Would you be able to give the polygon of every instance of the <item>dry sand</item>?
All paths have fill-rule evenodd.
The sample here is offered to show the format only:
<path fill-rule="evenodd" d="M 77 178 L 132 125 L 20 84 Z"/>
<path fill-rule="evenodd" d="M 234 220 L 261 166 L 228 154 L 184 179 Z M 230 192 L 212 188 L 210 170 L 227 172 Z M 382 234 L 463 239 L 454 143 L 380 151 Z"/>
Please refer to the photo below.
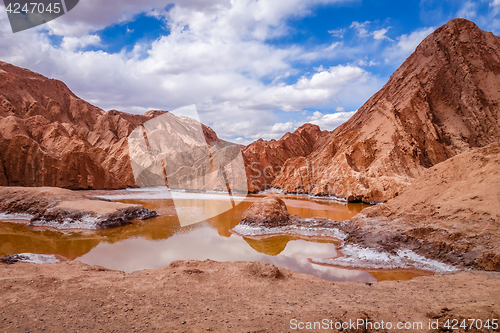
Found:
<path fill-rule="evenodd" d="M 500 282 L 499 278 L 471 272 L 418 278 L 405 282 L 391 281 L 368 284 L 352 282 L 334 283 L 303 274 L 277 268 L 267 263 L 252 262 L 177 261 L 162 269 L 141 271 L 130 274 L 75 262 L 41 265 L 18 263 L 12 265 L 0 264 L 0 332 L 126 332 L 145 331 L 168 332 L 293 332 L 293 319 L 303 322 L 323 321 L 346 322 L 362 319 L 380 323 L 421 322 L 426 332 L 430 321 L 438 320 L 442 329 L 446 319 L 482 319 L 483 323 L 487 320 L 500 317 Z M 362 332 L 366 330 L 348 330 L 350 332 Z"/>

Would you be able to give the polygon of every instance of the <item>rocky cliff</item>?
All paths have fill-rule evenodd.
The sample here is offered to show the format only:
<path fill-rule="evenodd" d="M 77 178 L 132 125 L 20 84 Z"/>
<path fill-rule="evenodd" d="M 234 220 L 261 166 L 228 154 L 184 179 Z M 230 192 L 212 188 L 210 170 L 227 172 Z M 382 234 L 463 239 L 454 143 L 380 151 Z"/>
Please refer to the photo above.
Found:
<path fill-rule="evenodd" d="M 52 186 L 73 189 L 112 189 L 136 186 L 130 162 L 127 137 L 138 126 L 151 119 L 165 113 L 165 111 L 149 111 L 143 115 L 133 115 L 113 110 L 106 112 L 84 101 L 71 92 L 64 83 L 0 61 L 0 186 Z M 208 142 L 219 141 L 215 132 L 203 125 L 203 131 Z"/>
<path fill-rule="evenodd" d="M 319 126 L 311 124 L 305 124 L 292 133 L 286 133 L 283 137 L 278 140 L 272 140 L 268 141 L 260 139 L 243 148 L 242 152 L 246 167 L 249 192 L 258 192 L 270 188 L 271 184 L 280 173 L 285 161 L 291 158 L 303 158 L 311 153 L 321 145 L 321 139 L 328 135 L 329 132 L 320 130 Z"/>
<path fill-rule="evenodd" d="M 464 19 L 454 19 L 438 29 L 424 40 L 415 51 L 393 75 L 384 87 L 365 103 L 350 120 L 332 132 L 321 131 L 318 126 L 307 124 L 277 140 L 259 140 L 243 148 L 249 191 L 256 192 L 274 186 L 290 193 L 304 193 L 341 197 L 351 201 L 382 202 L 396 196 L 427 168 L 474 147 L 482 147 L 500 138 L 499 104 L 500 100 L 500 38 L 480 29 L 473 23 Z M 150 111 L 143 115 L 133 115 L 113 110 L 106 112 L 78 98 L 62 82 L 44 77 L 31 71 L 0 62 L 0 185 L 17 186 L 54 186 L 74 189 L 117 188 L 136 186 L 129 157 L 127 136 L 138 126 L 165 112 Z M 220 141 L 211 129 L 202 125 L 207 142 Z"/>
<path fill-rule="evenodd" d="M 331 133 L 328 140 L 305 157 L 290 158 L 284 163 L 283 172 L 273 181 L 273 186 L 291 193 L 310 193 L 316 195 L 329 195 L 367 202 L 383 202 L 398 195 L 415 178 L 428 168 L 473 147 L 481 147 L 500 139 L 500 37 L 481 30 L 473 23 L 464 19 L 453 19 L 430 35 L 418 46 L 414 52 L 390 78 L 386 85 L 365 103 L 351 119 Z"/>

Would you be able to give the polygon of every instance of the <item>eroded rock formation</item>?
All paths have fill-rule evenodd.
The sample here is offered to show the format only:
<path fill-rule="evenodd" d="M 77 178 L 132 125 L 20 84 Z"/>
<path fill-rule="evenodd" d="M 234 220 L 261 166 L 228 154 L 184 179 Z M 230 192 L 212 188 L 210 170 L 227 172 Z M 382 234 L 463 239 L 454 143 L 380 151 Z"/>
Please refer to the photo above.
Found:
<path fill-rule="evenodd" d="M 381 248 L 392 252 L 406 248 L 431 258 L 458 265 L 483 269 L 500 271 L 500 186 L 500 143 L 494 143 L 485 147 L 472 149 L 425 170 L 421 176 L 400 195 L 384 204 L 367 208 L 350 220 L 350 229 L 345 230 L 350 234 L 346 241 L 368 247 Z"/>
<path fill-rule="evenodd" d="M 419 176 L 428 168 L 473 147 L 481 147 L 500 139 L 500 37 L 481 30 L 473 23 L 464 19 L 454 19 L 438 29 L 424 40 L 415 51 L 391 77 L 385 86 L 365 103 L 351 119 L 331 133 L 329 139 L 306 156 L 291 158 L 284 163 L 283 172 L 273 181 L 273 186 L 290 193 L 310 193 L 316 195 L 329 195 L 345 198 L 350 201 L 383 202 L 398 195 L 414 178 Z"/>
<path fill-rule="evenodd" d="M 105 229 L 130 224 L 132 219 L 145 219 L 157 216 L 157 213 L 139 205 L 119 203 L 87 196 L 65 189 L 46 187 L 29 188 L 23 187 L 0 187 L 0 213 L 8 213 L 5 219 L 9 220 L 9 215 L 22 214 L 26 219 L 30 219 L 30 226 L 46 226 L 61 229 Z"/>
<path fill-rule="evenodd" d="M 149 111 L 142 115 L 134 115 L 114 110 L 106 112 L 88 103 L 74 95 L 64 83 L 0 61 L 0 186 L 52 186 L 73 189 L 115 189 L 136 186 L 130 162 L 127 137 L 137 127 L 147 121 L 165 113 L 165 111 Z M 207 143 L 220 141 L 214 131 L 202 124 Z"/>
<path fill-rule="evenodd" d="M 292 133 L 286 133 L 283 137 L 278 140 L 272 140 L 268 141 L 260 139 L 243 148 L 242 152 L 246 167 L 249 192 L 258 192 L 270 188 L 271 184 L 280 173 L 285 161 L 291 158 L 302 157 L 306 156 L 316 149 L 321 146 L 321 139 L 325 137 L 329 132 L 320 130 L 319 126 L 311 124 L 305 124 Z"/>

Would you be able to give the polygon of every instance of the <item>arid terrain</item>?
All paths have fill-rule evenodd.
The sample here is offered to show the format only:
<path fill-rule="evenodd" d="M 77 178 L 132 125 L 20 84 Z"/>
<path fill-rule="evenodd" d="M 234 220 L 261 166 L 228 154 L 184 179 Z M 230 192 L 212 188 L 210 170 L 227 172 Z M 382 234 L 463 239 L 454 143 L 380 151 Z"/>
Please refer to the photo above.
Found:
<path fill-rule="evenodd" d="M 347 242 L 393 251 L 402 248 L 411 249 L 427 257 L 462 266 L 489 270 L 500 271 L 500 145 L 496 143 L 486 147 L 473 149 L 456 156 L 429 169 L 400 195 L 384 204 L 365 209 L 351 220 L 351 230 Z"/>
<path fill-rule="evenodd" d="M 258 140 L 242 149 L 250 192 L 274 186 L 286 193 L 312 194 L 368 203 L 384 203 L 365 209 L 351 220 L 323 223 L 320 227 L 338 228 L 345 233 L 343 246 L 354 245 L 394 254 L 403 249 L 460 268 L 452 274 L 419 277 L 408 281 L 387 281 L 368 284 L 352 282 L 331 282 L 258 262 L 177 261 L 164 268 L 127 274 L 73 261 L 38 265 L 4 259 L 0 266 L 0 332 L 123 332 L 127 331 L 194 332 L 210 331 L 251 332 L 286 332 L 295 330 L 293 324 L 330 320 L 336 332 L 335 323 L 361 320 L 380 323 L 423 323 L 419 329 L 405 331 L 499 331 L 492 328 L 493 320 L 500 321 L 500 145 L 500 38 L 464 19 L 454 19 L 430 34 L 394 74 L 383 88 L 367 101 L 351 119 L 332 132 L 322 131 L 315 125 L 307 124 L 277 140 Z M 165 111 L 150 111 L 143 115 L 132 115 L 113 110 L 106 112 L 76 97 L 63 83 L 0 61 L 0 186 L 0 213 L 33 214 L 32 221 L 61 221 L 70 216 L 109 214 L 109 220 L 120 222 L 101 227 L 116 226 L 133 216 L 123 216 L 123 210 L 132 209 L 138 216 L 147 217 L 141 208 L 87 198 L 63 189 L 23 189 L 12 186 L 51 186 L 72 189 L 115 189 L 136 186 L 129 157 L 127 137 L 135 128 Z M 284 203 L 270 199 L 274 211 L 257 204 L 242 216 L 242 223 L 266 228 L 292 225 L 300 219 L 288 216 Z M 459 322 L 480 319 L 491 328 L 445 328 L 446 321 L 455 319 Z M 214 132 L 203 124 L 203 134 L 208 142 L 221 141 Z M 342 331 L 356 332 L 391 330 L 349 326 Z M 310 220 L 300 218 L 301 227 Z"/>
<path fill-rule="evenodd" d="M 372 322 L 408 323 L 421 322 L 423 329 L 406 331 L 448 331 L 443 327 L 447 319 L 480 319 L 485 323 L 488 319 L 499 318 L 500 284 L 498 277 L 470 272 L 453 275 L 422 277 L 407 281 L 390 281 L 368 284 L 350 282 L 334 283 L 272 266 L 262 262 L 244 262 L 183 261 L 171 263 L 168 267 L 126 274 L 76 262 L 41 265 L 18 263 L 12 265 L 0 264 L 0 332 L 143 332 L 147 331 L 166 332 L 292 332 L 291 319 L 301 322 L 330 321 L 342 323 L 362 319 Z M 348 332 L 387 331 L 350 327 Z M 429 320 L 439 322 L 439 329 L 428 330 Z M 467 332 L 485 332 L 494 330 L 472 329 Z M 334 332 L 341 331 L 334 328 L 328 331 Z M 465 332 L 461 329 L 454 332 Z"/>
<path fill-rule="evenodd" d="M 322 131 L 317 125 L 307 124 L 277 140 L 258 140 L 241 149 L 246 167 L 248 188 L 250 192 L 257 192 L 274 186 L 288 193 L 309 193 L 315 195 L 328 195 L 366 203 L 384 202 L 396 196 L 428 168 L 471 148 L 484 146 L 498 140 L 500 136 L 498 106 L 500 102 L 500 38 L 477 27 L 474 23 L 464 19 L 453 19 L 428 36 L 392 76 L 384 87 L 365 103 L 352 118 L 332 132 Z M 134 129 L 166 111 L 149 111 L 143 115 L 134 115 L 114 110 L 106 112 L 80 99 L 69 90 L 64 83 L 6 63 L 0 62 L 0 147 L 2 151 L 0 167 L 0 186 L 53 186 L 74 189 L 113 189 L 137 186 L 130 163 L 127 137 Z M 215 132 L 202 124 L 207 142 L 220 141 Z"/>

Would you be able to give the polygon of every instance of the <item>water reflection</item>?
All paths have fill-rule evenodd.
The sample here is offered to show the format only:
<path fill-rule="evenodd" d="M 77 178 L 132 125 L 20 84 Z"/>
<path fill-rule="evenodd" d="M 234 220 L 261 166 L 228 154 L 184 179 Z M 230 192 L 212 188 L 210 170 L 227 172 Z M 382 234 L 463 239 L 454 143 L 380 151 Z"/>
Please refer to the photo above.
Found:
<path fill-rule="evenodd" d="M 249 196 L 234 208 L 208 220 L 197 224 L 181 227 L 169 194 L 161 191 L 151 192 L 136 189 L 123 191 L 86 191 L 87 194 L 102 195 L 124 203 L 136 203 L 157 211 L 162 215 L 145 221 L 135 221 L 130 225 L 113 229 L 97 231 L 70 230 L 66 231 L 52 229 L 28 227 L 18 223 L 0 223 L 0 255 L 30 252 L 32 253 L 61 255 L 69 259 L 77 259 L 87 263 L 130 272 L 143 269 L 164 267 L 174 260 L 189 259 L 225 261 L 259 260 L 302 273 L 307 273 L 325 279 L 335 281 L 350 280 L 368 282 L 378 279 L 411 278 L 415 273 L 404 271 L 400 273 L 376 271 L 355 270 L 315 264 L 310 262 L 309 258 L 331 258 L 337 256 L 336 243 L 332 240 L 307 239 L 288 235 L 254 238 L 237 236 L 228 231 L 239 223 L 242 213 L 261 196 Z M 367 205 L 339 203 L 332 201 L 312 198 L 281 195 L 288 207 L 289 213 L 306 218 L 318 216 L 338 221 L 349 219 L 363 209 Z M 186 193 L 181 195 L 182 199 L 176 199 L 176 208 L 194 212 L 218 205 L 220 197 L 216 194 L 206 194 Z"/>
<path fill-rule="evenodd" d="M 0 223 L 0 255 L 23 253 L 52 254 L 56 254 L 61 255 L 69 259 L 73 259 L 86 253 L 99 244 L 102 240 L 93 233 L 88 235 L 84 233 L 75 233 L 67 234 L 51 230 L 37 230 L 18 223 Z"/>
<path fill-rule="evenodd" d="M 77 259 L 88 264 L 95 264 L 110 268 L 131 272 L 136 270 L 163 267 L 176 260 L 191 259 L 202 260 L 209 259 L 219 261 L 263 261 L 298 272 L 310 274 L 325 279 L 335 281 L 353 280 L 367 282 L 377 280 L 366 271 L 349 270 L 313 264 L 309 262 L 307 258 L 327 258 L 336 256 L 335 244 L 323 242 L 319 243 L 297 239 L 288 241 L 283 250 L 279 254 L 273 255 L 258 252 L 249 247 L 243 238 L 235 236 L 227 238 L 221 238 L 215 230 L 207 224 L 185 233 L 178 233 L 167 239 L 153 242 L 140 238 L 130 238 L 119 242 L 115 244 L 101 243 L 94 248 L 88 253 Z"/>

